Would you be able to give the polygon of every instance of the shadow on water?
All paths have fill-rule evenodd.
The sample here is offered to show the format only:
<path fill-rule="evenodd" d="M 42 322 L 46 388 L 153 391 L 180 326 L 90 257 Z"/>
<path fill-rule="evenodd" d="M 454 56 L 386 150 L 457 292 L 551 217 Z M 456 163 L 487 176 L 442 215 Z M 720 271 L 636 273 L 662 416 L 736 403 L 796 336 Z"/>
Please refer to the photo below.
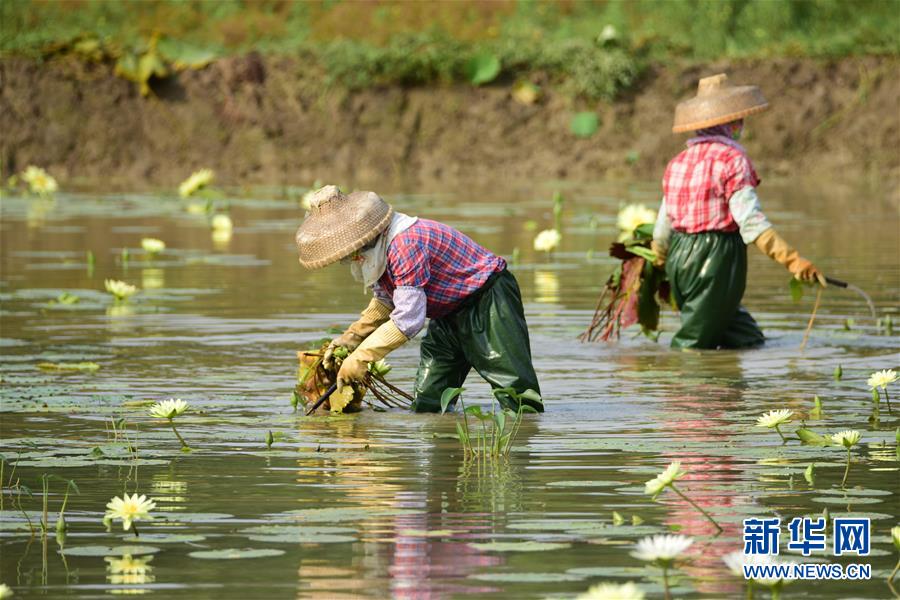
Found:
<path fill-rule="evenodd" d="M 661 572 L 629 556 L 637 539 L 671 531 L 696 538 L 686 561 L 671 573 L 674 596 L 722 598 L 744 594 L 743 583 L 730 574 L 720 557 L 742 547 L 742 520 L 752 516 L 856 515 L 872 518 L 873 542 L 871 582 L 792 583 L 785 597 L 827 598 L 887 596 L 886 578 L 894 563 L 888 531 L 900 518 L 896 433 L 900 408 L 874 404 L 865 380 L 871 372 L 900 364 L 897 337 L 878 327 L 857 295 L 840 289 L 826 289 L 809 345 L 799 352 L 813 298 L 791 302 L 785 272 L 751 251 L 751 282 L 745 300 L 770 339 L 763 349 L 738 352 L 675 352 L 666 348 L 678 316 L 664 310 L 661 342 L 627 335 L 615 344 L 580 344 L 574 340 L 590 320 L 596 297 L 613 264 L 604 249 L 615 236 L 615 213 L 623 202 L 656 203 L 658 191 L 651 184 L 564 186 L 563 242 L 551 257 L 531 250 L 535 232 L 552 225 L 552 187 L 492 191 L 482 202 L 457 193 L 386 194 L 402 210 L 448 222 L 508 258 L 523 290 L 535 359 L 549 410 L 524 422 L 507 461 L 466 461 L 453 434 L 458 415 L 413 415 L 397 411 L 304 419 L 290 409 L 296 350 L 349 322 L 367 300 L 343 268 L 304 273 L 296 263 L 292 234 L 302 215 L 295 202 L 270 193 L 228 199 L 234 230 L 226 237 L 211 230 L 208 219 L 180 199 L 168 196 L 60 194 L 54 199 L 5 198 L 0 208 L 2 364 L 3 511 L 0 532 L 2 578 L 20 597 L 145 592 L 192 598 L 299 597 L 573 597 L 599 581 L 635 581 L 652 597 L 662 596 Z M 853 199 L 842 190 L 823 195 L 775 185 L 767 192 L 766 209 L 787 238 L 826 270 L 870 292 L 880 317 L 899 314 L 900 279 L 897 207 L 875 203 L 864 217 L 852 211 Z M 27 523 L 41 520 L 40 478 L 45 472 L 77 481 L 81 493 L 68 498 L 65 550 L 30 535 Z M 140 537 L 100 524 L 107 501 L 126 490 L 155 498 L 154 520 L 139 522 Z M 846 490 L 840 487 L 847 456 L 842 449 L 801 445 L 794 432 L 802 424 L 821 435 L 856 428 L 863 438 L 853 452 Z M 651 501 L 643 485 L 676 459 L 687 472 L 678 489 L 722 524 L 721 534 L 694 506 L 669 490 Z M 167 423 L 149 417 L 145 403 L 172 397 L 186 399 L 192 408 L 176 424 L 193 451 L 184 454 Z M 415 373 L 417 340 L 390 356 L 392 381 L 409 390 Z M 794 411 L 793 421 L 781 427 L 789 442 L 755 422 L 762 413 L 783 407 Z M 102 288 L 107 277 L 135 284 L 142 290 L 128 302 L 115 304 Z M 489 405 L 490 389 L 473 374 L 466 383 L 468 402 Z M 167 249 L 154 257 L 142 253 L 141 237 L 164 239 Z M 50 492 L 50 538 L 62 497 L 62 485 Z M 97 370 L 40 370 L 38 364 L 96 364 Z M 269 430 L 279 434 L 270 450 L 265 442 Z M 815 560 L 852 562 L 821 553 Z"/>

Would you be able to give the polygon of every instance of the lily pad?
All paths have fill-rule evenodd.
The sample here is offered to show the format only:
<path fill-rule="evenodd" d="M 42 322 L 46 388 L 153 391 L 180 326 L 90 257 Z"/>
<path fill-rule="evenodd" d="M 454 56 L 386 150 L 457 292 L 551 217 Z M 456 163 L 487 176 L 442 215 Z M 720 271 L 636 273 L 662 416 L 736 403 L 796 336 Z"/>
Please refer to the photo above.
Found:
<path fill-rule="evenodd" d="M 203 541 L 206 536 L 194 534 L 180 534 L 158 533 L 141 533 L 139 537 L 127 537 L 122 541 L 131 542 L 171 543 L 191 543 Z"/>
<path fill-rule="evenodd" d="M 609 481 L 599 480 L 595 481 L 583 480 L 572 480 L 570 481 L 558 481 L 550 482 L 546 484 L 549 487 L 564 487 L 568 488 L 589 487 L 613 487 L 622 485 L 623 482 Z"/>
<path fill-rule="evenodd" d="M 130 554 L 131 555 L 153 554 L 160 551 L 158 547 L 139 545 L 125 545 L 112 547 L 101 545 L 91 545 L 87 546 L 79 546 L 66 548 L 60 552 L 68 556 L 92 556 L 97 557 L 101 556 L 122 555 Z"/>
<path fill-rule="evenodd" d="M 580 581 L 585 577 L 576 574 L 568 573 L 536 573 L 526 572 L 524 573 L 487 573 L 472 575 L 469 578 L 484 581 L 518 583 L 550 583 Z"/>
<path fill-rule="evenodd" d="M 84 371 L 91 372 L 101 369 L 99 364 L 91 362 L 65 363 L 58 363 L 42 362 L 37 365 L 38 368 L 42 370 L 53 371 Z"/>
<path fill-rule="evenodd" d="M 228 549 L 196 551 L 189 553 L 189 556 L 200 559 L 225 560 L 251 558 L 270 557 L 283 555 L 286 551 L 275 549 L 263 549 L 245 548 L 241 549 L 232 548 Z"/>
<path fill-rule="evenodd" d="M 556 543 L 528 541 L 522 542 L 499 542 L 477 543 L 471 543 L 470 546 L 483 551 L 506 552 L 536 552 L 565 549 L 571 546 L 567 543 Z"/>

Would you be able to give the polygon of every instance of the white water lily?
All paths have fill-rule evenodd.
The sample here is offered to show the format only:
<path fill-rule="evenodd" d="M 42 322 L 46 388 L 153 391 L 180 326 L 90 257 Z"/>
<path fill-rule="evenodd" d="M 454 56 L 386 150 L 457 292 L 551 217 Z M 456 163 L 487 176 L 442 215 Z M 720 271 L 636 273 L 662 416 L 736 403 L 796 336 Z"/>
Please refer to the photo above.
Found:
<path fill-rule="evenodd" d="M 848 449 L 848 450 L 858 443 L 860 439 L 860 432 L 855 430 L 847 430 L 832 435 L 831 440 L 835 445 L 842 446 Z"/>
<path fill-rule="evenodd" d="M 744 578 L 743 566 L 766 566 L 782 564 L 787 564 L 775 558 L 773 555 L 751 554 L 745 554 L 740 551 L 734 551 L 722 557 L 723 561 L 729 569 L 732 574 L 740 578 Z M 784 580 L 771 578 L 769 579 L 752 579 L 758 584 L 770 587 Z"/>
<path fill-rule="evenodd" d="M 620 209 L 617 218 L 617 225 L 621 232 L 619 237 L 619 241 L 623 241 L 631 237 L 636 229 L 642 225 L 656 222 L 656 212 L 648 208 L 642 204 L 630 204 Z"/>
<path fill-rule="evenodd" d="M 536 251 L 551 252 L 558 246 L 561 240 L 561 233 L 555 229 L 548 229 L 538 233 L 534 240 L 533 246 Z"/>
<path fill-rule="evenodd" d="M 107 505 L 107 510 L 104 518 L 105 522 L 114 519 L 118 519 L 122 520 L 123 528 L 126 532 L 131 528 L 134 521 L 149 519 L 153 518 L 148 512 L 156 508 L 155 502 L 144 495 L 138 496 L 136 493 L 130 496 L 126 493 L 122 498 L 114 497 Z"/>
<path fill-rule="evenodd" d="M 891 535 L 893 544 L 898 551 L 900 551 L 900 525 L 896 525 L 891 530 Z"/>
<path fill-rule="evenodd" d="M 216 231 L 226 231 L 230 232 L 233 228 L 233 223 L 229 215 L 225 214 L 217 214 L 212 218 L 211 225 L 212 229 Z"/>
<path fill-rule="evenodd" d="M 789 422 L 794 414 L 793 410 L 787 409 L 781 409 L 779 410 L 773 410 L 764 414 L 757 419 L 757 426 L 773 428 L 783 424 Z"/>
<path fill-rule="evenodd" d="M 141 243 L 142 249 L 150 255 L 157 254 L 165 250 L 166 246 L 165 242 L 161 240 L 154 238 L 142 238 Z"/>
<path fill-rule="evenodd" d="M 630 554 L 640 560 L 668 565 L 687 550 L 693 543 L 693 538 L 681 535 L 657 535 L 646 537 L 640 540 L 635 547 L 635 551 Z"/>
<path fill-rule="evenodd" d="M 104 283 L 106 291 L 116 297 L 116 300 L 125 300 L 132 296 L 138 292 L 138 288 L 135 286 L 119 280 L 106 279 Z"/>
<path fill-rule="evenodd" d="M 4 584 L 0 584 L 0 600 L 4 600 L 13 596 L 13 591 L 8 585 Z"/>
<path fill-rule="evenodd" d="M 668 486 L 684 476 L 686 472 L 680 470 L 681 461 L 674 461 L 660 474 L 645 484 L 645 493 L 653 496 L 654 499 Z"/>
<path fill-rule="evenodd" d="M 645 593 L 639 587 L 632 582 L 628 582 L 624 584 L 603 583 L 593 586 L 576 598 L 576 600 L 645 600 Z"/>
<path fill-rule="evenodd" d="M 150 407 L 149 412 L 151 416 L 159 418 L 171 419 L 182 414 L 187 410 L 188 406 L 186 402 L 180 399 L 169 399 L 155 404 Z"/>
<path fill-rule="evenodd" d="M 211 183 L 214 177 L 214 172 L 210 169 L 202 169 L 193 173 L 184 181 L 179 185 L 179 192 L 180 196 L 185 198 L 190 196 Z"/>
<path fill-rule="evenodd" d="M 882 390 L 886 389 L 888 385 L 898 380 L 897 373 L 893 370 L 881 370 L 871 374 L 867 381 L 868 386 L 872 389 L 881 388 Z"/>
<path fill-rule="evenodd" d="M 58 182 L 43 169 L 33 165 L 29 165 L 21 175 L 21 179 L 28 184 L 30 192 L 39 195 L 49 195 L 55 193 L 58 189 Z"/>

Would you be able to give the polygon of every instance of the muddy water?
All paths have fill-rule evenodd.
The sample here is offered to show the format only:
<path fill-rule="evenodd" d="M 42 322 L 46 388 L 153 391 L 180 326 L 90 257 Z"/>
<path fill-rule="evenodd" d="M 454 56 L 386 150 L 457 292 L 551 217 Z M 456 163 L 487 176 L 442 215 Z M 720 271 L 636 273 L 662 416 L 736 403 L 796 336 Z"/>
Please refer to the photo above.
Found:
<path fill-rule="evenodd" d="M 791 302 L 785 272 L 751 249 L 751 282 L 745 301 L 771 340 L 763 350 L 680 354 L 666 347 L 678 318 L 667 312 L 661 344 L 628 335 L 616 344 L 581 345 L 574 340 L 589 321 L 600 286 L 613 266 L 604 249 L 615 235 L 615 210 L 624 202 L 656 203 L 655 185 L 559 187 L 566 197 L 562 246 L 551 258 L 530 249 L 535 230 L 552 226 L 552 185 L 478 193 L 387 193 L 400 210 L 448 222 L 507 258 L 520 248 L 513 270 L 521 285 L 547 412 L 524 423 L 509 460 L 486 466 L 465 464 L 453 438 L 456 417 L 368 411 L 352 416 L 302 418 L 290 409 L 296 350 L 349 322 L 367 300 L 343 266 L 305 273 L 296 262 L 292 239 L 302 211 L 279 190 L 262 190 L 229 198 L 234 233 L 213 239 L 206 217 L 189 213 L 183 200 L 163 195 L 60 194 L 55 201 L 5 197 L 2 203 L 2 452 L 6 459 L 0 544 L 1 578 L 21 597 L 100 597 L 112 593 L 146 592 L 161 597 L 219 598 L 278 597 L 572 597 L 601 581 L 635 581 L 652 597 L 662 597 L 661 572 L 629 556 L 633 543 L 645 535 L 675 531 L 696 537 L 684 563 L 671 574 L 674 596 L 736 598 L 745 589 L 718 557 L 742 548 L 741 520 L 751 516 L 855 515 L 872 517 L 873 552 L 863 560 L 816 553 L 814 560 L 871 563 L 874 577 L 868 582 L 791 583 L 785 598 L 889 597 L 885 580 L 896 561 L 888 530 L 900 520 L 898 461 L 894 431 L 900 423 L 900 393 L 892 414 L 874 408 L 865 380 L 872 370 L 898 367 L 900 339 L 877 329 L 861 299 L 846 291 L 827 289 L 807 349 L 798 352 L 813 296 Z M 764 206 L 784 235 L 834 277 L 851 281 L 871 293 L 879 312 L 900 322 L 900 257 L 898 208 L 871 191 L 769 186 Z M 802 446 L 792 433 L 800 421 L 784 426 L 789 442 L 754 424 L 760 413 L 790 407 L 817 433 L 860 429 L 845 492 L 840 489 L 846 455 L 839 449 Z M 42 473 L 75 480 L 81 493 L 69 497 L 64 553 L 52 532 L 65 484 L 50 479 L 51 537 L 31 539 L 25 518 L 13 504 L 9 464 L 19 461 L 12 480 L 32 489 L 20 502 L 33 523 L 39 519 Z M 153 522 L 140 522 L 138 539 L 100 524 L 106 501 L 124 491 L 147 494 L 158 502 Z M 675 459 L 689 470 L 680 488 L 723 524 L 722 536 L 688 504 L 668 491 L 653 502 L 643 492 L 643 484 Z M 176 424 L 194 451 L 183 453 L 167 424 L 149 417 L 141 401 L 180 397 L 192 407 Z M 411 389 L 418 341 L 391 355 L 391 381 Z M 141 293 L 125 305 L 114 305 L 102 289 L 105 277 L 139 285 Z M 39 363 L 96 362 L 96 372 L 48 372 L 36 368 Z M 467 402 L 489 405 L 489 390 L 474 374 L 467 383 Z M 139 250 L 142 236 L 164 239 L 168 250 L 150 259 Z M 63 291 L 80 297 L 76 304 L 52 303 Z M 125 434 L 112 432 L 112 422 L 125 418 Z M 822 413 L 811 412 L 814 394 L 822 399 Z M 267 431 L 283 436 L 267 450 Z M 815 462 L 814 485 L 802 473 Z M 92 272 L 85 259 L 88 249 L 96 257 Z M 843 380 L 831 378 L 836 365 L 843 367 Z M 239 549 L 224 560 L 215 550 Z"/>

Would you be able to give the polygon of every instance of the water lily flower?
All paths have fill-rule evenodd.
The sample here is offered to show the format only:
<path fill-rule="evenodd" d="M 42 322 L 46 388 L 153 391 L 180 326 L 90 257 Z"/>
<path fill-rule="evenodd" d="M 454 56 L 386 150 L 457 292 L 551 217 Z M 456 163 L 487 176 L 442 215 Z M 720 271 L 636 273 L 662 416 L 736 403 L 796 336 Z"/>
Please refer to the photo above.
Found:
<path fill-rule="evenodd" d="M 883 371 L 878 371 L 871 374 L 867 381 L 868 386 L 872 389 L 880 388 L 884 390 L 891 383 L 895 382 L 898 378 L 897 373 L 893 370 L 881 370 Z"/>
<path fill-rule="evenodd" d="M 783 434 L 780 430 L 779 426 L 790 421 L 795 412 L 789 409 L 781 409 L 779 410 L 773 410 L 764 414 L 757 419 L 757 426 L 770 428 L 774 428 L 785 442 L 787 441 Z"/>
<path fill-rule="evenodd" d="M 761 566 L 759 567 L 771 566 L 785 563 L 777 559 L 773 555 L 751 554 L 745 554 L 740 551 L 734 551 L 722 557 L 723 561 L 729 569 L 732 574 L 742 579 L 744 578 L 744 566 Z M 749 581 L 748 585 L 755 583 L 772 588 L 773 598 L 775 598 L 786 581 L 781 579 L 771 578 L 756 578 Z M 752 597 L 752 591 L 748 593 L 747 597 Z"/>
<path fill-rule="evenodd" d="M 628 582 L 624 584 L 603 583 L 593 586 L 576 598 L 576 600 L 645 600 L 645 593 L 639 587 L 632 582 Z"/>
<path fill-rule="evenodd" d="M 122 498 L 114 497 L 107 505 L 107 509 L 104 520 L 109 521 L 114 519 L 118 519 L 122 520 L 123 528 L 126 532 L 133 526 L 133 522 L 146 519 L 153 519 L 149 512 L 157 507 L 155 502 L 144 495 L 138 496 L 136 493 L 131 496 L 125 493 Z M 137 529 L 135 525 L 135 533 L 137 536 Z"/>
<path fill-rule="evenodd" d="M 233 228 L 233 223 L 230 217 L 226 214 L 218 214 L 213 217 L 211 222 L 211 226 L 213 230 L 218 231 L 228 231 L 230 232 Z"/>
<path fill-rule="evenodd" d="M 536 251 L 551 252 L 558 246 L 561 240 L 561 235 L 558 230 L 554 229 L 542 230 L 535 238 L 533 246 Z"/>
<path fill-rule="evenodd" d="M 111 574 L 120 574 L 141 575 L 147 573 L 153 569 L 148 563 L 154 558 L 151 556 L 133 558 L 131 554 L 123 554 L 120 559 L 109 555 L 103 559 L 110 564 L 107 565 L 107 571 Z"/>
<path fill-rule="evenodd" d="M 151 416 L 159 418 L 171 419 L 182 414 L 187 410 L 188 406 L 186 402 L 180 399 L 169 399 L 152 405 L 149 410 Z"/>
<path fill-rule="evenodd" d="M 142 238 L 141 243 L 142 248 L 147 254 L 153 255 L 157 254 L 165 250 L 166 246 L 165 242 L 161 240 L 153 238 Z"/>
<path fill-rule="evenodd" d="M 640 540 L 635 547 L 635 551 L 631 553 L 632 556 L 641 560 L 661 565 L 671 565 L 673 561 L 687 550 L 693 543 L 693 538 L 681 535 L 657 535 L 646 537 Z"/>
<path fill-rule="evenodd" d="M 106 279 L 104 283 L 106 291 L 115 296 L 117 301 L 121 301 L 126 300 L 133 295 L 138 292 L 138 288 L 135 286 L 119 280 Z"/>
<path fill-rule="evenodd" d="M 892 527 L 891 532 L 892 540 L 893 544 L 898 551 L 900 551 L 900 525 Z"/>
<path fill-rule="evenodd" d="M 665 471 L 645 484 L 645 493 L 652 496 L 654 499 L 667 487 L 671 485 L 677 480 L 686 475 L 686 472 L 680 470 L 681 461 L 674 461 L 667 467 Z"/>
<path fill-rule="evenodd" d="M 11 598 L 13 595 L 12 589 L 8 585 L 4 584 L 0 584 L 0 600 L 5 600 L 3 599 Z"/>
<path fill-rule="evenodd" d="M 836 445 L 845 447 L 849 450 L 850 448 L 858 443 L 860 439 L 860 432 L 855 430 L 847 430 L 832 435 L 831 438 L 832 442 Z"/>
<path fill-rule="evenodd" d="M 202 169 L 193 173 L 184 181 L 179 185 L 179 193 L 181 197 L 186 198 L 210 184 L 214 177 L 214 172 L 210 169 Z"/>
<path fill-rule="evenodd" d="M 655 223 L 657 217 L 656 212 L 642 204 L 631 204 L 622 208 L 619 212 L 617 218 L 617 225 L 621 232 L 618 241 L 624 241 L 631 237 L 636 229 L 642 225 L 650 223 Z"/>
<path fill-rule="evenodd" d="M 33 165 L 29 165 L 21 175 L 22 180 L 28 184 L 30 192 L 36 194 L 44 196 L 55 193 L 58 189 L 58 182 L 43 169 Z"/>

